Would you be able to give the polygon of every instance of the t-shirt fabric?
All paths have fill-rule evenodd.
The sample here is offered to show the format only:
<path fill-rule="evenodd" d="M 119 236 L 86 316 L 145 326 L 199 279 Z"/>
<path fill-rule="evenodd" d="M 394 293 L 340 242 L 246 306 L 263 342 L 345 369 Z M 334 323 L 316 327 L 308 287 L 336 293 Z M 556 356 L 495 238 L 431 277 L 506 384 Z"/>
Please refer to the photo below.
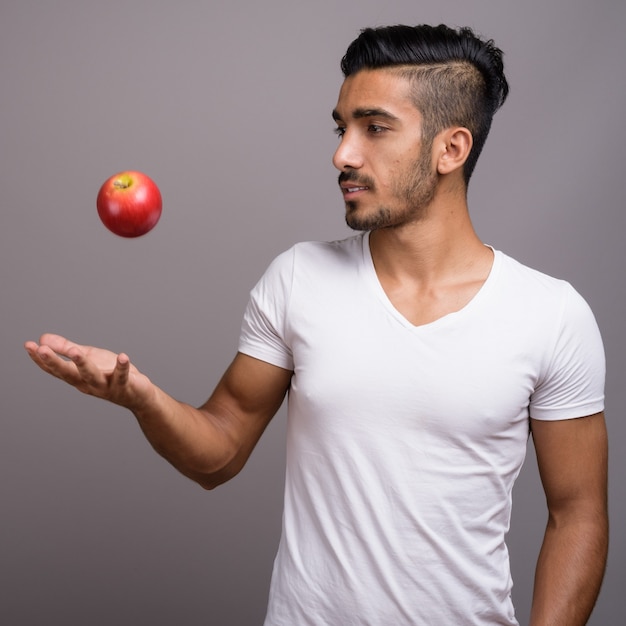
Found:
<path fill-rule="evenodd" d="M 604 410 L 604 354 L 597 324 L 586 302 L 568 283 L 530 269 L 495 249 L 491 273 L 475 297 L 463 308 L 426 325 L 414 326 L 394 308 L 377 279 L 366 233 L 339 241 L 299 243 L 276 258 L 252 292 L 242 325 L 239 351 L 294 372 L 288 398 L 286 478 L 282 534 L 273 570 L 266 626 L 517 625 L 511 600 L 512 583 L 505 537 L 510 523 L 512 487 L 525 457 L 530 417 L 542 420 L 573 419 Z"/>

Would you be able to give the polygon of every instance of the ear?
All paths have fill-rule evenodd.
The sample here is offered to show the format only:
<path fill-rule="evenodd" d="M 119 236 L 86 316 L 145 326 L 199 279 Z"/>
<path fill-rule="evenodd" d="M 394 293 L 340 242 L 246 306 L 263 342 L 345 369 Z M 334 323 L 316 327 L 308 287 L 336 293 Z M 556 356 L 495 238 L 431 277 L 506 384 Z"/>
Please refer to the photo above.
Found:
<path fill-rule="evenodd" d="M 466 127 L 455 127 L 446 129 L 440 133 L 435 141 L 439 149 L 437 157 L 437 170 L 439 174 L 448 174 L 462 167 L 469 155 L 473 144 L 473 138 L 471 133 Z"/>

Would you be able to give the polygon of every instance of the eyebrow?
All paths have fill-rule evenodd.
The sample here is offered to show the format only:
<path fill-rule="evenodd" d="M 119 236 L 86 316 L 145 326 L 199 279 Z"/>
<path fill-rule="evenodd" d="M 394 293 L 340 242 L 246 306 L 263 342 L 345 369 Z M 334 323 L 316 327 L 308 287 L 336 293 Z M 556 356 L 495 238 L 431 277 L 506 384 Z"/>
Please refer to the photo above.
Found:
<path fill-rule="evenodd" d="M 393 121 L 399 119 L 394 115 L 385 109 L 379 108 L 358 108 L 353 111 L 351 115 L 353 119 L 359 119 L 371 117 L 377 117 Z M 332 112 L 332 116 L 335 121 L 342 120 L 342 118 L 336 108 Z"/>

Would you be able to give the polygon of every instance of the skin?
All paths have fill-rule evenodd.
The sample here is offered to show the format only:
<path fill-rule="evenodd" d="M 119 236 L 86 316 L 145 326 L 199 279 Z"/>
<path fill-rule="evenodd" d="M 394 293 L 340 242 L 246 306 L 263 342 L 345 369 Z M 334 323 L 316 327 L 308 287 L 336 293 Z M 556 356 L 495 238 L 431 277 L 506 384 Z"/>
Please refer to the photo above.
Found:
<path fill-rule="evenodd" d="M 549 515 L 547 526 L 536 569 L 533 601 L 530 626 L 576 626 L 586 624 L 599 592 L 605 569 L 608 546 L 607 480 L 607 435 L 603 413 L 592 416 L 569 420 L 550 422 L 531 419 L 531 428 L 540 474 L 546 495 Z"/>
<path fill-rule="evenodd" d="M 155 385 L 132 365 L 127 355 L 114 353 L 107 350 L 78 344 L 56 334 L 44 334 L 38 342 L 26 342 L 25 347 L 30 356 L 41 369 L 75 387 L 84 393 L 110 401 L 132 411 L 153 448 L 181 472 L 207 489 L 212 489 L 233 477 L 240 471 L 267 425 L 280 406 L 288 389 L 292 373 L 248 356 L 238 353 L 206 403 L 196 408 L 176 400 Z"/>
<path fill-rule="evenodd" d="M 409 83 L 389 70 L 359 71 L 344 81 L 333 115 L 341 138 L 332 162 L 339 171 L 347 222 L 357 228 L 373 228 L 369 242 L 379 280 L 394 306 L 415 326 L 431 322 L 466 305 L 487 279 L 494 255 L 478 238 L 469 218 L 462 168 L 472 146 L 472 134 L 462 126 L 444 129 L 429 142 L 423 142 L 421 115 L 409 97 Z M 90 394 L 131 409 L 152 446 L 181 472 L 210 490 L 239 472 L 289 389 L 292 372 L 238 353 L 207 402 L 197 409 L 173 399 L 135 368 L 126 355 L 77 344 L 56 335 L 45 334 L 38 343 L 30 341 L 24 347 L 39 368 Z M 531 626 L 583 626 L 593 608 L 603 576 L 607 549 L 607 439 L 603 414 L 553 422 L 531 420 L 531 428 L 548 507 L 548 522 L 536 572 Z"/>

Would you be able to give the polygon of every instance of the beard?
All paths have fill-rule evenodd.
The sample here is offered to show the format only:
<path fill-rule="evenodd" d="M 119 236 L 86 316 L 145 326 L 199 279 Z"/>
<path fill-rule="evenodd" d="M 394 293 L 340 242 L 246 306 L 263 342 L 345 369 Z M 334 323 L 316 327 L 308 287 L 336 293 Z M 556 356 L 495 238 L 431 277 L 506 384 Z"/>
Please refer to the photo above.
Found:
<path fill-rule="evenodd" d="M 367 215 L 359 215 L 359 201 L 346 201 L 346 223 L 351 229 L 361 231 L 371 231 L 384 228 L 392 228 L 399 227 L 411 222 L 419 221 L 425 217 L 427 210 L 435 195 L 438 179 L 437 173 L 431 169 L 430 150 L 422 146 L 419 156 L 407 167 L 406 171 L 400 173 L 392 183 L 391 190 L 393 201 L 386 205 L 380 205 L 374 213 Z M 352 182 L 374 189 L 374 181 L 353 171 L 340 173 L 339 182 Z"/>

